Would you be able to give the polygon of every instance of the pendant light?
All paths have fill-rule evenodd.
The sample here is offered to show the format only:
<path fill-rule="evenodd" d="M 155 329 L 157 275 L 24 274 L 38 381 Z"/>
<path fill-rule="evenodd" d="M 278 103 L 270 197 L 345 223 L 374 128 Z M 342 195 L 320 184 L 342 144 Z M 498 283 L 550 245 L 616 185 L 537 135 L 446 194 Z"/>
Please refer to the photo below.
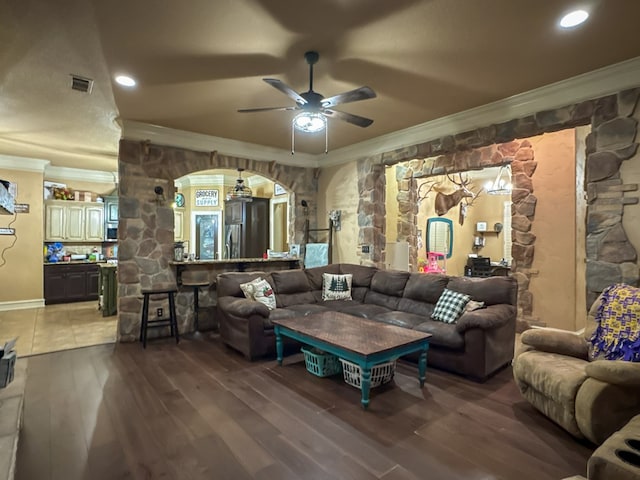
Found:
<path fill-rule="evenodd" d="M 238 168 L 238 178 L 234 187 L 231 187 L 227 193 L 226 198 L 227 201 L 237 201 L 252 202 L 252 192 L 250 188 L 244 184 L 244 179 L 242 178 L 242 174 L 243 168 Z"/>

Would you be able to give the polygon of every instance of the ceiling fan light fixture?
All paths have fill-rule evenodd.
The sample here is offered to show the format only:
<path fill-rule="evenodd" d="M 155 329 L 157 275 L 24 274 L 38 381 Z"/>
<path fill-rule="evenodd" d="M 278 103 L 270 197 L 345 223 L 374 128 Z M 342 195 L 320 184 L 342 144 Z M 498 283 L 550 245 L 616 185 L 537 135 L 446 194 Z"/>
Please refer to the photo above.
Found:
<path fill-rule="evenodd" d="M 316 112 L 302 112 L 295 116 L 293 120 L 293 125 L 298 130 L 307 133 L 315 133 L 320 132 L 326 128 L 327 120 L 323 114 Z"/>

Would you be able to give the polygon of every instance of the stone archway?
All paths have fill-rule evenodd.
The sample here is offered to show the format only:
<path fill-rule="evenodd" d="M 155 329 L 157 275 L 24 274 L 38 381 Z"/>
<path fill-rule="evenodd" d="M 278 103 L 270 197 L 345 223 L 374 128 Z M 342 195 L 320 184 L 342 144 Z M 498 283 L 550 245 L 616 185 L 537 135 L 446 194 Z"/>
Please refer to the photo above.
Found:
<path fill-rule="evenodd" d="M 123 341 L 136 341 L 139 332 L 141 304 L 140 290 L 157 282 L 175 281 L 175 272 L 169 263 L 173 257 L 174 222 L 172 209 L 168 203 L 157 202 L 154 187 L 161 186 L 165 192 L 173 192 L 175 179 L 194 172 L 219 168 L 235 170 L 240 167 L 279 183 L 292 192 L 293 204 L 293 227 L 289 232 L 292 243 L 301 243 L 306 217 L 314 226 L 317 201 L 317 170 L 280 165 L 275 162 L 266 162 L 218 154 L 214 152 L 200 152 L 123 139 L 120 143 L 119 164 L 119 193 L 120 201 L 118 289 L 119 338 Z M 178 302 L 179 331 L 189 330 L 188 317 L 180 308 L 187 309 L 187 302 Z M 307 201 L 307 212 L 300 204 L 301 198 Z"/>
<path fill-rule="evenodd" d="M 528 325 L 537 322 L 532 319 L 533 299 L 529 286 L 531 275 L 536 273 L 531 270 L 534 254 L 536 236 L 530 232 L 535 216 L 537 199 L 533 192 L 532 176 L 535 172 L 537 164 L 531 144 L 528 140 L 524 140 L 489 146 L 457 153 L 447 160 L 437 157 L 411 161 L 396 166 L 396 179 L 398 186 L 398 223 L 397 240 L 409 242 L 410 248 L 410 265 L 417 265 L 418 250 L 417 245 L 417 189 L 418 179 L 439 175 L 456 173 L 495 167 L 510 164 L 512 169 L 512 183 L 514 187 L 511 195 L 512 207 L 512 271 L 518 282 L 518 319 Z"/>

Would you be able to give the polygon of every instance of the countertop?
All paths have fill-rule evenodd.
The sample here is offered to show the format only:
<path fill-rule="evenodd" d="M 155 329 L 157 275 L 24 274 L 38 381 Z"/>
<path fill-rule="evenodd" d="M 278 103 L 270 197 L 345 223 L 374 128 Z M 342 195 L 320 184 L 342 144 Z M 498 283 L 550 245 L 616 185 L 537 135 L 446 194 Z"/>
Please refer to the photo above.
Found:
<path fill-rule="evenodd" d="M 71 261 L 49 262 L 44 262 L 44 265 L 74 265 L 95 264 L 105 264 L 108 262 L 105 260 L 98 260 L 94 261 L 86 260 L 75 260 Z"/>
<path fill-rule="evenodd" d="M 173 261 L 169 262 L 170 264 L 183 266 L 188 265 L 217 264 L 225 264 L 248 263 L 264 263 L 287 262 L 292 262 L 301 261 L 301 258 L 273 258 L 269 259 L 259 258 L 237 258 L 235 259 L 226 259 L 204 260 L 182 261 L 181 262 Z"/>

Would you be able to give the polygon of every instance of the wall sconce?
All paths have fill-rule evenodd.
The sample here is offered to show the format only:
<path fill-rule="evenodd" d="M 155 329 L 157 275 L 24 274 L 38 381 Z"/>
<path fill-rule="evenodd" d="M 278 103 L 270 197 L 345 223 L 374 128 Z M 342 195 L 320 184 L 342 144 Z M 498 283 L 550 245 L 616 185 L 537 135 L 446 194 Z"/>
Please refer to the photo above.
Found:
<path fill-rule="evenodd" d="M 303 208 L 303 214 L 306 216 L 308 216 L 309 212 L 308 207 L 308 203 L 305 199 L 301 200 L 301 205 Z"/>
<path fill-rule="evenodd" d="M 329 218 L 331 222 L 333 227 L 336 231 L 340 231 L 341 229 L 341 210 L 331 210 L 329 213 Z"/>
<path fill-rule="evenodd" d="M 155 186 L 154 188 L 154 192 L 156 196 L 155 200 L 158 205 L 163 205 L 165 201 L 164 192 L 164 190 L 162 186 Z"/>

